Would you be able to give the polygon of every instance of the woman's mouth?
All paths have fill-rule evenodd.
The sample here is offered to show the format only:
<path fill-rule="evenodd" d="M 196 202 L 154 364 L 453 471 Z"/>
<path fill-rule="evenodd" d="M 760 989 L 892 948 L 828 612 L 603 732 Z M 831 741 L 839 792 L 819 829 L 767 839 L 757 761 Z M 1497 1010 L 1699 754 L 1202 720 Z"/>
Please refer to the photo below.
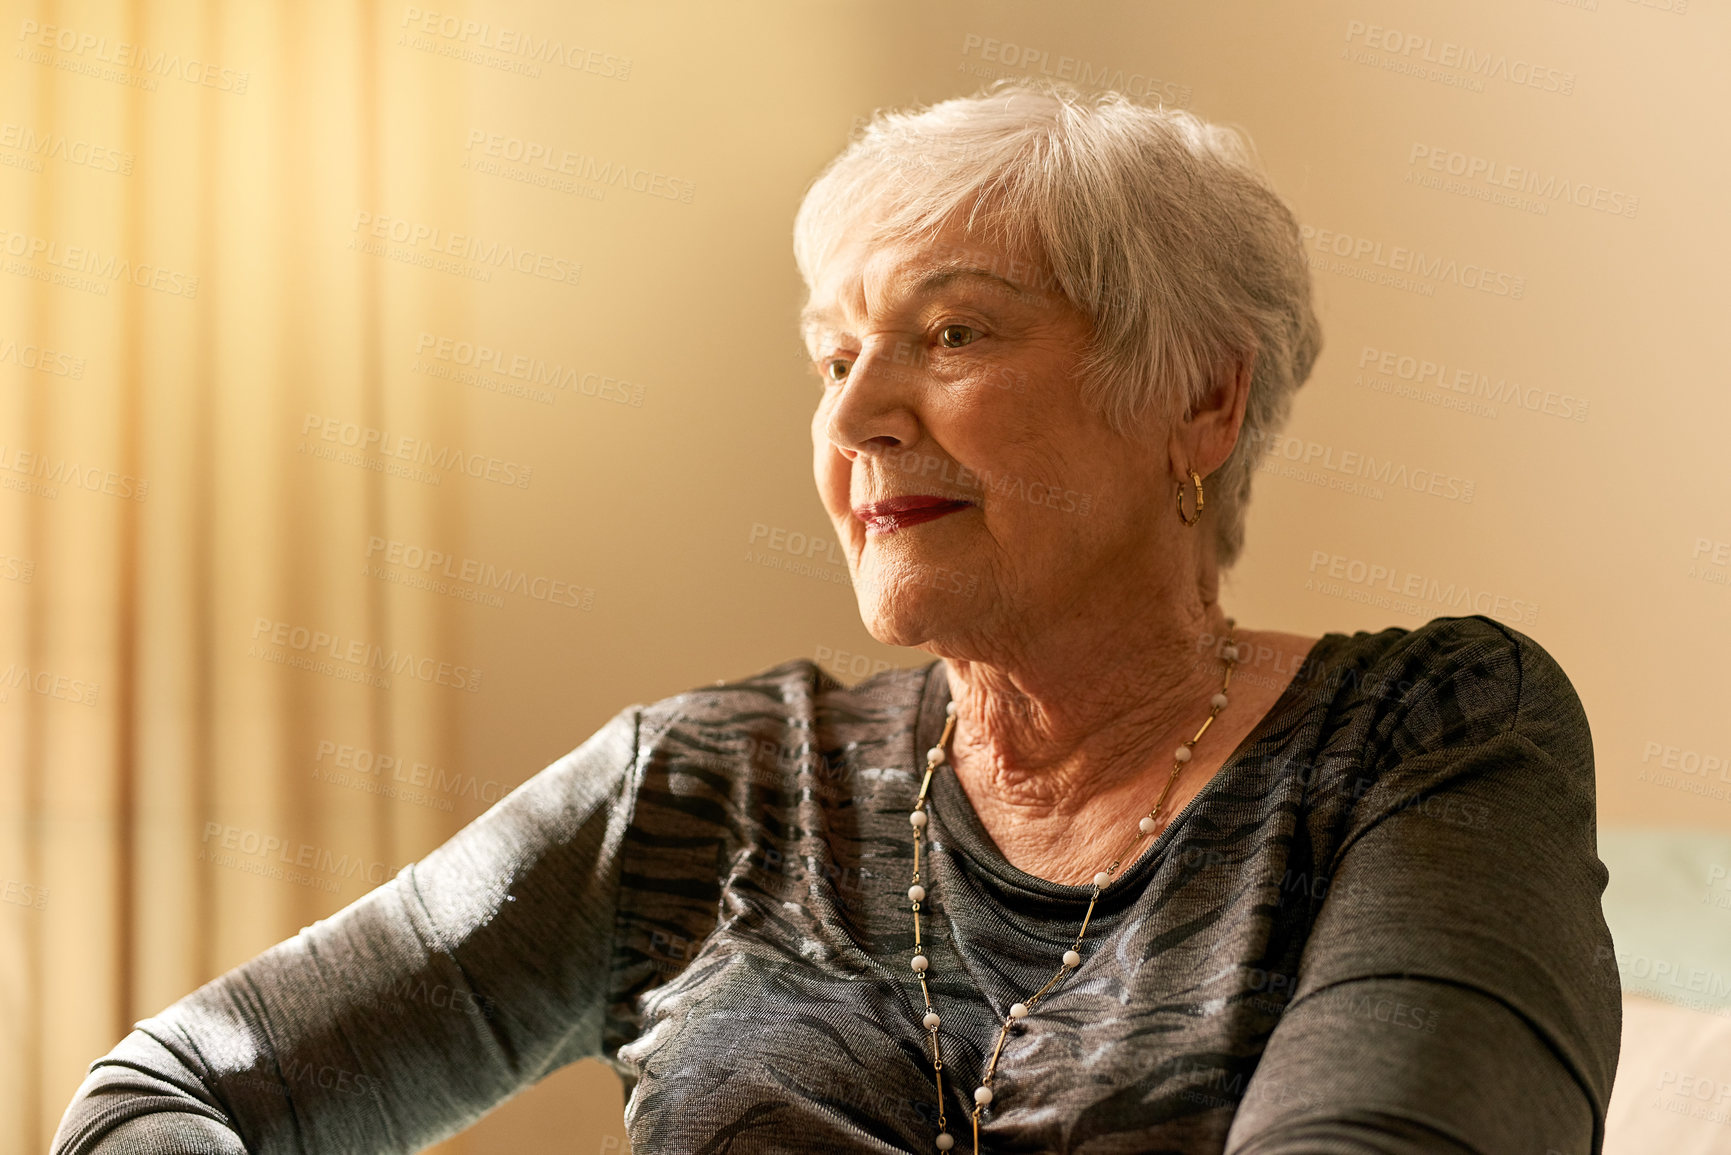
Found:
<path fill-rule="evenodd" d="M 866 525 L 868 534 L 887 534 L 970 507 L 973 503 L 932 495 L 906 495 L 854 507 L 853 514 Z"/>

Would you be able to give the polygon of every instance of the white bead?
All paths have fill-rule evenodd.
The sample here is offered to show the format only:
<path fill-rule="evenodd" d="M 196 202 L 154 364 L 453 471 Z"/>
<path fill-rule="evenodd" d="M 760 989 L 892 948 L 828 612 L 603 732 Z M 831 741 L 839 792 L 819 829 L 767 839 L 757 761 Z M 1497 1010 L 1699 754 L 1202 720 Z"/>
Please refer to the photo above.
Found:
<path fill-rule="evenodd" d="M 1191 751 L 1188 745 L 1184 745 L 1177 748 L 1174 754 L 1175 760 L 1181 763 L 1188 762 L 1192 756 Z"/>
<path fill-rule="evenodd" d="M 1228 697 L 1224 692 L 1214 694 L 1210 701 L 1212 706 L 1217 709 L 1224 709 L 1228 704 Z"/>
<path fill-rule="evenodd" d="M 1138 825 L 1142 834 L 1147 835 L 1153 834 L 1156 828 L 1156 824 L 1153 818 L 1145 816 L 1140 821 Z"/>
<path fill-rule="evenodd" d="M 1100 871 L 1094 877 L 1094 886 L 1104 888 L 1110 881 L 1110 876 L 1106 871 Z"/>
<path fill-rule="evenodd" d="M 1074 968 L 1079 966 L 1081 961 L 1081 957 L 1078 952 L 1072 949 L 1065 952 L 1063 956 L 1063 962 L 1066 967 Z"/>
<path fill-rule="evenodd" d="M 927 760 L 930 765 L 938 765 L 945 762 L 947 756 L 945 750 L 941 747 L 935 746 L 927 750 Z"/>
<path fill-rule="evenodd" d="M 929 961 L 925 955 L 921 954 L 913 957 L 911 961 L 911 966 L 914 971 L 923 973 L 928 969 Z"/>
<path fill-rule="evenodd" d="M 915 883 L 908 889 L 908 897 L 913 902 L 922 902 L 925 898 L 927 893 L 924 887 Z"/>
<path fill-rule="evenodd" d="M 928 820 L 928 815 L 922 810 L 917 810 L 910 813 L 909 820 L 914 829 L 919 830 L 923 829 L 927 826 Z"/>
<path fill-rule="evenodd" d="M 987 1105 L 992 1101 L 993 1093 L 989 1087 L 983 1086 L 976 1089 L 974 1096 L 976 1104 L 983 1106 Z"/>
<path fill-rule="evenodd" d="M 1223 659 L 1227 661 L 1236 661 L 1239 657 L 1239 651 L 1236 645 L 1229 645 L 1223 648 L 1222 653 Z"/>
<path fill-rule="evenodd" d="M 946 704 L 946 716 L 954 716 L 958 711 L 958 703 L 952 700 Z"/>
<path fill-rule="evenodd" d="M 1026 1017 L 1029 1013 L 1029 1008 L 1023 1003 L 1018 1002 L 1012 1005 L 1009 1011 L 1010 1018 L 1019 1020 Z"/>
<path fill-rule="evenodd" d="M 939 1028 L 941 1021 L 940 1016 L 935 1012 L 929 1012 L 924 1017 L 922 1021 L 925 1028 L 929 1031 L 934 1031 Z"/>
<path fill-rule="evenodd" d="M 937 1136 L 936 1143 L 937 1149 L 943 1151 L 947 1151 L 953 1148 L 955 1141 L 953 1136 L 946 1132 L 942 1132 Z"/>

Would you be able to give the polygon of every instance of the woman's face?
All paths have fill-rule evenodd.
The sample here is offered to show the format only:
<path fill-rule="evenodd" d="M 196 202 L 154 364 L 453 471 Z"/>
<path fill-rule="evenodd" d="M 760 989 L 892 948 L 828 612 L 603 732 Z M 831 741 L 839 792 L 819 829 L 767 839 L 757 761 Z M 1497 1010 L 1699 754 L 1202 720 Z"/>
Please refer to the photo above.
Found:
<path fill-rule="evenodd" d="M 1089 323 L 1023 254 L 973 241 L 954 228 L 929 239 L 867 246 L 856 239 L 843 246 L 823 269 L 805 313 L 806 344 L 822 383 L 812 425 L 815 482 L 848 559 L 862 618 L 874 638 L 887 644 L 924 647 L 942 656 L 987 660 L 1001 648 L 1025 643 L 1088 600 L 1130 589 L 1150 596 L 1176 572 L 1168 553 L 1173 527 L 1166 426 L 1154 419 L 1135 437 L 1120 436 L 1081 402 L 1078 374 L 1090 332 Z"/>

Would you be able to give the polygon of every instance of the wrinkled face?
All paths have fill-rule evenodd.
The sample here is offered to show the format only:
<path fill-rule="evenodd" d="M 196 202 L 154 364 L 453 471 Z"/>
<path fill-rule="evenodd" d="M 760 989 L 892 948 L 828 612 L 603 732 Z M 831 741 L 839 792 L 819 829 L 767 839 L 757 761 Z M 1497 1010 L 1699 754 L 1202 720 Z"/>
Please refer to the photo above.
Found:
<path fill-rule="evenodd" d="M 815 483 L 848 557 L 862 619 L 873 636 L 886 644 L 922 646 L 941 656 L 979 658 L 1033 636 L 1102 590 L 1160 584 L 1162 511 L 1173 493 L 1166 472 L 1166 427 L 1152 424 L 1132 438 L 1118 435 L 1081 401 L 1078 373 L 1090 333 L 1088 320 L 1062 297 L 1025 254 L 979 242 L 952 227 L 932 238 L 874 245 L 852 238 L 822 269 L 805 313 L 806 344 L 822 384 L 812 425 Z"/>

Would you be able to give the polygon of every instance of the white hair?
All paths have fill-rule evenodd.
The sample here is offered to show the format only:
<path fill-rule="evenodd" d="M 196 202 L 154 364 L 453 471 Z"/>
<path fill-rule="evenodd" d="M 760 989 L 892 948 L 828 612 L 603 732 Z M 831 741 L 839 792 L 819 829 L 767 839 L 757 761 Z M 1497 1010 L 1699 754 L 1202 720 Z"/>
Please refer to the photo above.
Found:
<path fill-rule="evenodd" d="M 1308 376 L 1322 343 L 1312 308 L 1310 278 L 1295 218 L 1254 163 L 1249 144 L 1235 132 L 1176 109 L 1140 105 L 1115 92 L 1085 96 L 1066 86 L 1017 80 L 919 110 L 877 112 L 807 191 L 794 225 L 794 254 L 808 290 L 849 229 L 867 224 L 873 241 L 929 235 L 953 220 L 1034 255 L 1054 289 L 1089 318 L 1093 332 L 1082 381 L 1082 397 L 1124 434 L 1152 407 L 1174 420 L 1200 400 L 1223 367 L 1254 357 L 1250 394 L 1238 442 L 1209 483 L 1207 509 L 1215 513 L 1217 559 L 1223 568 L 1238 559 L 1256 454 L 1286 420 L 1292 393 Z"/>

